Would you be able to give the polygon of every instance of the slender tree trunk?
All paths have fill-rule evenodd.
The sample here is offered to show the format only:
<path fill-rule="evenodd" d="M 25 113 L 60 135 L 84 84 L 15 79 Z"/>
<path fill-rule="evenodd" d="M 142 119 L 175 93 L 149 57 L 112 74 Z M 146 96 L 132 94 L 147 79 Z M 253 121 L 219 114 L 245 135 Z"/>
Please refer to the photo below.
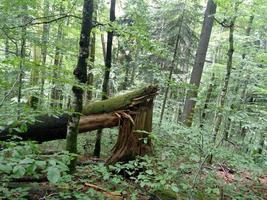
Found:
<path fill-rule="evenodd" d="M 105 56 L 105 66 L 104 79 L 102 87 L 102 100 L 104 100 L 108 98 L 109 94 L 109 79 L 112 61 L 112 49 L 113 35 L 113 31 L 109 31 L 107 35 L 107 50 Z M 94 151 L 93 155 L 96 157 L 100 157 L 101 147 L 101 141 L 102 133 L 102 129 L 97 130 L 97 134 Z M 116 0 L 111 0 L 110 11 L 110 21 L 111 23 L 115 21 L 115 8 Z"/>
<path fill-rule="evenodd" d="M 88 101 L 92 100 L 92 96 L 93 84 L 94 79 L 92 71 L 93 67 L 94 69 L 95 55 L 95 47 L 96 39 L 96 35 L 94 32 L 91 40 L 90 57 L 90 62 L 88 66 L 88 71 L 89 69 L 87 84 L 88 84 L 90 88 L 87 91 L 87 99 Z"/>
<path fill-rule="evenodd" d="M 26 26 L 23 26 L 21 30 L 21 40 L 20 57 L 19 69 L 18 86 L 18 103 L 17 118 L 20 119 L 21 111 L 21 105 L 22 91 L 23 81 L 23 77 L 24 71 L 23 73 L 24 67 L 24 62 L 26 51 L 26 39 L 27 33 Z M 22 18 L 22 20 L 23 22 L 27 20 L 27 16 L 25 14 Z M 27 10 L 27 6 L 23 6 L 23 9 L 26 10 Z"/>
<path fill-rule="evenodd" d="M 39 69 L 38 69 L 35 67 L 34 67 L 31 72 L 30 83 L 32 87 L 34 87 L 38 85 L 39 81 L 39 75 L 40 77 Z M 35 65 L 40 65 L 41 57 L 41 52 L 40 47 L 35 44 L 33 48 L 33 58 Z M 38 104 L 39 100 L 38 96 L 35 90 L 31 95 L 29 99 L 29 104 L 31 108 L 36 109 L 37 109 Z"/>
<path fill-rule="evenodd" d="M 262 153 L 264 149 L 265 138 L 265 134 L 263 130 L 260 134 L 259 146 L 258 151 L 259 154 L 263 154 Z"/>
<path fill-rule="evenodd" d="M 252 16 L 250 16 L 247 29 L 246 30 L 246 36 L 249 36 L 251 32 L 252 28 L 252 25 L 254 18 L 253 14 Z M 242 56 L 243 61 L 244 60 L 246 56 L 246 53 L 243 53 Z M 247 44 L 245 44 L 245 49 L 247 46 Z"/>
<path fill-rule="evenodd" d="M 208 105 L 210 101 L 212 93 L 214 86 L 215 75 L 213 72 L 212 75 L 209 86 L 208 87 L 207 94 L 205 100 L 204 107 L 203 105 L 203 110 L 201 115 L 200 128 L 202 128 L 204 124 L 204 122 L 206 118 Z"/>
<path fill-rule="evenodd" d="M 223 115 L 223 110 L 225 105 L 226 99 L 227 96 L 226 96 L 228 88 L 230 77 L 231 76 L 232 64 L 234 49 L 234 37 L 233 39 L 235 20 L 236 20 L 236 16 L 234 16 L 231 21 L 230 25 L 229 38 L 229 44 L 227 65 L 227 71 L 225 76 L 224 83 L 221 93 L 218 111 L 215 116 L 215 122 L 212 133 L 212 137 L 214 144 L 222 121 Z"/>
<path fill-rule="evenodd" d="M 42 60 L 41 83 L 41 93 L 40 91 L 41 100 L 43 100 L 44 96 L 44 88 L 46 72 L 45 68 L 47 57 L 47 48 L 49 39 L 49 35 L 50 27 L 49 23 L 47 24 L 43 24 L 42 42 L 41 51 L 42 56 Z M 44 0 L 44 5 L 43 3 L 44 9 L 44 16 L 46 17 L 49 13 L 49 2 L 48 0 Z"/>
<path fill-rule="evenodd" d="M 160 127 L 163 119 L 163 117 L 164 113 L 167 99 L 169 91 L 170 83 L 170 82 L 172 78 L 173 71 L 175 67 L 175 61 L 176 59 L 181 36 L 180 36 L 183 23 L 184 15 L 185 8 L 183 8 L 183 11 L 181 17 L 181 21 L 178 32 L 176 40 L 175 45 L 173 56 L 171 64 L 171 66 L 167 82 L 164 97 L 161 111 L 159 125 Z"/>
<path fill-rule="evenodd" d="M 87 101 L 93 100 L 92 99 L 93 91 L 93 87 L 94 77 L 92 71 L 92 70 L 94 67 L 95 58 L 96 40 L 96 34 L 94 31 L 93 34 L 91 38 L 90 49 L 90 57 L 89 62 L 90 60 L 88 67 L 88 78 L 87 83 L 89 87 L 89 89 L 87 89 L 87 98 L 86 96 Z M 93 16 L 94 20 L 97 21 L 98 7 L 98 5 L 95 5 Z"/>
<path fill-rule="evenodd" d="M 63 34 L 63 21 L 60 21 L 58 25 L 57 35 L 56 40 L 56 44 L 54 60 L 54 65 L 52 82 L 53 88 L 52 86 L 51 96 L 52 104 L 51 102 L 51 107 L 55 107 L 60 106 L 61 88 L 57 82 L 57 81 L 60 76 L 60 66 L 61 62 L 60 62 L 62 54 L 62 50 Z M 63 5 L 61 3 L 60 11 L 60 15 L 62 15 L 64 11 Z"/>
<path fill-rule="evenodd" d="M 128 54 L 127 52 L 123 50 L 123 53 L 125 57 L 125 61 L 127 62 L 123 62 L 123 64 L 125 67 L 125 73 L 124 80 L 122 84 L 122 90 L 126 90 L 128 88 L 129 84 L 129 73 L 131 65 L 132 58 L 130 52 Z"/>
<path fill-rule="evenodd" d="M 194 112 L 194 109 L 196 104 L 196 100 L 194 100 L 197 96 L 197 91 L 199 87 L 205 61 L 209 42 L 211 34 L 214 19 L 214 15 L 216 12 L 216 5 L 214 1 L 212 0 L 208 0 L 207 6 L 206 9 L 201 33 L 194 65 L 193 70 L 191 75 L 190 84 L 194 86 L 196 88 L 192 89 L 189 89 L 187 93 L 186 99 L 183 111 L 182 121 L 188 126 L 191 126 Z"/>
<path fill-rule="evenodd" d="M 5 57 L 6 59 L 9 58 L 9 40 L 6 36 L 5 41 Z"/>
<path fill-rule="evenodd" d="M 103 56 L 104 60 L 106 60 L 106 49 L 105 38 L 104 34 L 101 34 L 101 41 Z"/>
<path fill-rule="evenodd" d="M 80 44 L 78 62 L 76 67 L 73 72 L 76 78 L 81 84 L 85 84 L 87 81 L 87 60 L 89 56 L 90 34 L 92 27 L 93 2 L 93 0 L 84 0 L 83 9 L 82 23 L 79 46 Z M 75 113 L 73 113 L 69 120 L 67 128 L 66 145 L 66 150 L 72 153 L 77 153 L 77 136 L 79 129 L 78 124 L 79 126 L 80 114 L 78 114 L 82 112 L 83 104 L 83 89 L 78 86 L 73 86 L 72 89 L 74 95 L 73 104 L 73 108 Z M 70 166 L 70 171 L 75 171 L 76 162 L 77 158 L 71 161 Z"/>

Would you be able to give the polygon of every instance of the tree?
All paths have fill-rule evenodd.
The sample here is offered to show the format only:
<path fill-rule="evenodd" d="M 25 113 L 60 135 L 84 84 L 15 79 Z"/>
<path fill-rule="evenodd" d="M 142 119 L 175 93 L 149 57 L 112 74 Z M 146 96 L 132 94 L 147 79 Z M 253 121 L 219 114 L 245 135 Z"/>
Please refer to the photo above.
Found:
<path fill-rule="evenodd" d="M 199 87 L 205 61 L 209 42 L 211 34 L 214 19 L 214 15 L 216 12 L 216 5 L 214 1 L 212 0 L 208 0 L 207 6 L 206 8 L 205 15 L 202 28 L 199 42 L 194 65 L 193 70 L 191 74 L 190 83 L 194 88 L 188 90 L 184 107 L 182 116 L 182 120 L 187 126 L 191 126 L 195 107 L 196 103 L 197 91 Z"/>
<path fill-rule="evenodd" d="M 228 87 L 231 75 L 233 58 L 234 48 L 234 35 L 235 23 L 237 16 L 238 15 L 234 15 L 231 19 L 230 21 L 229 28 L 229 47 L 227 55 L 228 56 L 226 69 L 226 73 L 223 85 L 221 92 L 219 106 L 218 112 L 216 113 L 214 126 L 212 132 L 212 139 L 214 143 L 215 143 L 218 132 L 223 118 L 223 112 L 222 114 L 225 104 L 227 95 Z M 235 7 L 235 11 L 237 12 L 238 5 L 236 2 Z"/>
<path fill-rule="evenodd" d="M 84 0 L 83 9 L 82 25 L 81 29 L 80 40 L 79 45 L 80 45 L 78 61 L 77 65 L 73 72 L 76 78 L 79 82 L 79 84 L 85 84 L 87 80 L 87 60 L 89 56 L 90 33 L 92 28 L 93 1 L 94 0 Z M 73 85 L 72 90 L 74 95 L 73 106 L 74 112 L 70 118 L 68 123 L 66 141 L 66 149 L 71 153 L 77 153 L 77 142 L 78 126 L 83 105 L 83 89 L 78 85 Z M 76 159 L 71 161 L 70 168 L 71 171 L 75 170 L 76 163 Z"/>
<path fill-rule="evenodd" d="M 102 86 L 102 100 L 104 100 L 108 98 L 109 94 L 109 80 L 111 67 L 112 61 L 112 51 L 113 33 L 114 33 L 112 29 L 111 31 L 108 31 L 107 38 L 107 48 L 105 56 L 105 63 L 104 80 Z M 101 147 L 101 141 L 102 129 L 97 130 L 97 134 L 94 151 L 94 156 L 96 157 L 100 157 Z M 112 27 L 112 22 L 116 21 L 115 20 L 115 10 L 116 0 L 111 0 L 110 9 L 110 19 L 111 25 Z"/>

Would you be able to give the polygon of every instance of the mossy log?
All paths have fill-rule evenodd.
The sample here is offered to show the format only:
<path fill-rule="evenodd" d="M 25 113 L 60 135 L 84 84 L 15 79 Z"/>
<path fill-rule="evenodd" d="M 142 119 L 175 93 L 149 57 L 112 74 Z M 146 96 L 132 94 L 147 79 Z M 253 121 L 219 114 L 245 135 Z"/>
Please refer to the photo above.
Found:
<path fill-rule="evenodd" d="M 135 106 L 137 106 L 141 104 L 148 99 L 155 96 L 158 90 L 159 89 L 155 86 L 150 86 L 146 87 L 129 92 L 126 93 L 118 96 L 112 97 L 108 99 L 105 100 L 92 102 L 85 105 L 82 113 L 85 115 L 95 114 L 100 113 L 105 113 L 126 109 L 130 109 Z"/>
<path fill-rule="evenodd" d="M 152 130 L 153 99 L 157 92 L 157 87 L 151 86 L 137 90 L 102 101 L 93 102 L 86 105 L 79 122 L 79 132 L 81 133 L 103 128 L 110 128 L 115 126 L 119 126 L 119 134 L 111 156 L 107 160 L 106 164 L 113 164 L 119 161 L 126 162 L 133 159 L 137 156 L 141 156 L 149 154 L 152 154 L 152 144 L 149 135 Z M 15 135 L 20 136 L 24 140 L 34 140 L 41 143 L 47 141 L 66 138 L 68 118 L 68 115 L 63 115 L 58 117 L 44 116 L 39 116 L 34 124 L 27 124 L 27 131 L 23 133 L 15 132 L 9 133 L 9 127 L 0 133 L 0 140 L 6 140 Z"/>
<path fill-rule="evenodd" d="M 82 133 L 95 130 L 102 128 L 109 128 L 117 126 L 120 124 L 121 117 L 120 113 L 124 112 L 128 110 L 136 110 L 148 99 L 155 96 L 157 91 L 157 87 L 153 86 L 149 86 L 144 88 L 138 89 L 118 96 L 112 97 L 107 100 L 88 103 L 83 111 L 83 115 L 80 120 L 79 125 L 79 132 Z M 17 127 L 6 127 L 4 130 L 0 131 L 0 141 L 5 141 L 9 139 L 14 135 L 18 136 L 23 140 L 33 140 L 41 143 L 42 142 L 54 140 L 59 139 L 65 139 L 67 130 L 67 124 L 69 116 L 66 114 L 57 117 L 51 116 L 46 115 L 37 117 L 36 122 L 32 124 L 27 124 L 27 130 L 23 133 L 16 131 L 18 129 L 11 129 Z"/>

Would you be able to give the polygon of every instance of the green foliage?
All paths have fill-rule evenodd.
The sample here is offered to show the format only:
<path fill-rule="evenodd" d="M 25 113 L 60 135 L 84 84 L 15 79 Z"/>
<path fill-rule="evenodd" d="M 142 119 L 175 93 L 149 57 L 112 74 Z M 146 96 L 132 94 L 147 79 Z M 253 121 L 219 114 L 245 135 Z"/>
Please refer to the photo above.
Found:
<path fill-rule="evenodd" d="M 94 1 L 98 11 L 93 31 L 96 35 L 96 56 L 92 71 L 94 78 L 93 86 L 79 84 L 75 80 L 72 72 L 77 63 L 78 45 L 83 1 L 70 0 L 66 1 L 52 0 L 35 1 L 29 0 L 0 0 L 0 131 L 8 127 L 10 131 L 15 130 L 23 134 L 27 129 L 26 124 L 36 122 L 36 116 L 46 114 L 56 116 L 66 112 L 71 114 L 72 86 L 76 85 L 85 90 L 92 89 L 94 100 L 100 99 L 103 76 L 104 62 L 100 35 L 103 34 L 106 43 L 106 31 L 114 30 L 113 60 L 110 78 L 110 93 L 115 96 L 121 90 L 138 87 L 147 84 L 157 84 L 161 90 L 154 103 L 153 132 L 150 137 L 153 141 L 154 155 L 136 159 L 127 163 L 117 163 L 113 166 L 106 167 L 103 163 L 89 163 L 79 167 L 74 175 L 68 175 L 68 165 L 73 156 L 64 151 L 64 141 L 54 141 L 40 146 L 45 149 L 55 149 L 60 152 L 53 155 L 43 155 L 39 145 L 31 142 L 0 142 L 4 149 L 0 151 L 0 178 L 2 182 L 0 188 L 0 199 L 27 199 L 29 187 L 10 188 L 8 182 L 29 176 L 37 179 L 45 176 L 53 187 L 61 189 L 48 199 L 105 199 L 103 194 L 90 188 L 84 190 L 84 182 L 103 186 L 106 190 L 122 192 L 128 199 L 140 199 L 140 195 L 149 196 L 153 194 L 163 199 L 175 199 L 177 194 L 182 199 L 217 199 L 223 195 L 229 199 L 264 199 L 258 178 L 267 174 L 266 137 L 267 111 L 266 106 L 267 92 L 266 13 L 267 5 L 265 0 L 242 1 L 236 0 L 214 0 L 217 4 L 217 12 L 200 87 L 198 88 L 188 84 L 203 20 L 204 2 L 192 0 L 187 1 L 163 0 L 152 1 L 142 0 L 124 0 L 118 3 L 115 23 L 109 23 L 109 1 Z M 223 110 L 219 105 L 221 91 L 225 78 L 227 59 L 229 29 L 227 25 L 233 16 L 237 16 L 234 35 L 234 47 L 233 68 L 230 77 L 226 104 Z M 185 127 L 180 122 L 186 94 L 188 89 L 198 91 L 198 97 L 193 99 L 197 101 L 192 128 Z M 102 142 L 104 159 L 109 156 L 117 137 L 117 129 L 105 130 Z M 95 139 L 92 133 L 79 137 L 78 151 L 90 157 Z M 215 146 L 211 137 L 214 126 L 214 117 L 219 110 L 222 114 L 222 124 L 219 130 L 218 140 Z M 180 42 L 173 75 L 170 81 L 168 76 L 172 61 L 175 42 L 180 27 Z M 233 169 L 235 180 L 234 184 L 218 175 L 221 165 Z M 170 85 L 165 114 L 160 128 L 158 124 L 166 83 Z M 24 26 L 26 40 L 25 57 L 20 56 Z M 37 110 L 30 106 L 30 100 L 32 96 L 39 98 Z M 51 92 L 55 87 L 59 89 L 59 99 L 51 100 Z M 208 165 L 204 158 L 212 152 L 214 165 Z M 60 53 L 60 63 L 55 65 L 55 53 L 57 47 Z M 211 97 L 207 103 L 207 89 L 212 86 Z M 62 27 L 62 38 L 57 38 L 59 27 Z M 18 91 L 21 86 L 22 95 L 19 103 Z M 244 173 L 250 174 L 250 181 L 244 178 Z M 238 11 L 234 9 L 235 3 L 240 3 Z M 51 106 L 55 101 L 63 106 Z M 71 15 L 58 20 L 61 15 Z M 47 11 L 44 3 L 49 4 Z M 254 21 L 250 24 L 251 15 Z M 44 27 L 49 29 L 46 34 Z M 43 64 L 44 53 L 46 60 Z M 224 138 L 227 132 L 229 137 Z M 251 29 L 248 35 L 249 25 Z M 217 144 L 222 137 L 221 143 Z M 215 78 L 211 79 L 213 73 Z"/>
<path fill-rule="evenodd" d="M 63 180 L 61 175 L 65 175 L 68 170 L 67 164 L 68 165 L 71 158 L 69 154 L 65 152 L 53 155 L 58 159 L 54 159 L 44 155 L 39 154 L 41 153 L 37 145 L 33 143 L 26 143 L 22 142 L 20 143 L 10 142 L 7 143 L 3 143 L 4 149 L 0 153 L 0 173 L 3 179 L 3 180 L 8 179 L 16 179 L 21 178 L 25 176 L 39 177 L 44 174 L 47 174 L 47 177 L 50 182 L 55 183 Z"/>

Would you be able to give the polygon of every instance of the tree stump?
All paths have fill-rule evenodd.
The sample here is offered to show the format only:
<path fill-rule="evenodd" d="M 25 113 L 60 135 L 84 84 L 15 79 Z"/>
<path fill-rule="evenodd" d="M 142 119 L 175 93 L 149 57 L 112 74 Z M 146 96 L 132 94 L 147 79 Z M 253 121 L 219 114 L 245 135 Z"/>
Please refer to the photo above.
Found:
<path fill-rule="evenodd" d="M 119 133 L 117 141 L 113 149 L 113 153 L 110 157 L 106 162 L 106 164 L 113 164 L 119 161 L 122 162 L 126 162 L 135 159 L 138 155 L 142 156 L 152 154 L 153 151 L 151 139 L 150 140 L 149 135 L 152 130 L 152 124 L 153 102 L 153 97 L 148 99 L 143 103 L 134 111 L 130 111 L 126 113 L 120 113 L 121 118 L 120 125 Z"/>

